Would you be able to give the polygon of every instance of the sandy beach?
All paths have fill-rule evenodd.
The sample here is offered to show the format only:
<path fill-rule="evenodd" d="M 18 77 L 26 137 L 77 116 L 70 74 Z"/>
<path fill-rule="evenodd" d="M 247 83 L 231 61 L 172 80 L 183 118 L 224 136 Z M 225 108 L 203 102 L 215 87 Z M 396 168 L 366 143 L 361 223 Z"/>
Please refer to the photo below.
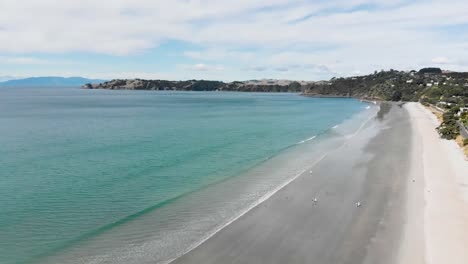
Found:
<path fill-rule="evenodd" d="M 438 125 L 434 116 L 417 103 L 384 103 L 376 118 L 370 122 L 356 135 L 341 147 L 327 154 L 307 172 L 200 245 L 171 263 L 464 263 L 468 256 L 468 208 L 466 203 L 468 164 L 454 142 L 441 140 L 434 129 Z"/>
<path fill-rule="evenodd" d="M 416 182 L 409 185 L 407 212 L 407 220 L 401 248 L 401 263 L 465 263 L 468 258 L 468 202 L 468 163 L 465 159 L 463 154 L 454 141 L 441 140 L 435 130 L 438 125 L 436 117 L 421 105 L 417 103 L 409 103 L 404 105 L 410 114 L 412 129 L 412 157 L 411 176 Z"/>
<path fill-rule="evenodd" d="M 395 263 L 403 228 L 407 179 L 410 168 L 410 159 L 411 139 L 410 135 L 412 130 L 408 113 L 405 108 L 396 104 L 382 106 L 381 112 L 356 135 L 339 148 L 331 152 L 311 168 L 312 172 L 305 173 L 271 197 L 191 251 L 172 263 L 377 263 Z M 357 202 L 362 203 L 358 208 Z"/>

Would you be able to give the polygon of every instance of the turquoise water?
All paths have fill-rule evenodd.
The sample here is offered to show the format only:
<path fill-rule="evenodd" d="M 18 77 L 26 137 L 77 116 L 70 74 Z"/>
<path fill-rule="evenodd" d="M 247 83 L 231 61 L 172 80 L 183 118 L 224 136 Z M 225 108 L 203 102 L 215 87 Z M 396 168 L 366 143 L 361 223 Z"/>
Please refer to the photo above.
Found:
<path fill-rule="evenodd" d="M 191 92 L 115 91 L 48 88 L 2 88 L 0 95 L 0 263 L 34 263 L 38 262 L 63 263 L 65 258 L 72 263 L 85 263 L 92 260 L 97 263 L 130 263 L 134 258 L 139 263 L 156 261 L 169 258 L 186 247 L 222 219 L 256 197 L 254 194 L 228 212 L 221 210 L 240 197 L 239 192 L 254 193 L 256 189 L 248 184 L 251 179 L 235 183 L 239 175 L 245 175 L 267 161 L 298 146 L 301 141 L 329 133 L 330 129 L 366 109 L 366 105 L 354 99 L 308 98 L 292 94 Z M 117 248 L 134 249 L 126 253 L 125 258 L 113 258 L 111 252 Z M 206 219 L 200 212 L 212 210 L 215 206 L 222 217 Z M 187 238 L 188 226 L 197 229 Z M 270 180 L 262 177 L 260 182 Z"/>

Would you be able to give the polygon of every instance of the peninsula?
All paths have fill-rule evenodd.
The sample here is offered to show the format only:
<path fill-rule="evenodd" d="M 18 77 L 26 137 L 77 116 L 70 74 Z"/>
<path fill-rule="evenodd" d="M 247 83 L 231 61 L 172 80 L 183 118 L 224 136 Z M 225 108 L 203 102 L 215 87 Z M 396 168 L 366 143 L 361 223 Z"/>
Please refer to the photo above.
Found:
<path fill-rule="evenodd" d="M 89 83 L 81 87 L 85 89 L 135 90 L 162 90 L 185 91 L 225 91 L 248 92 L 292 92 L 301 93 L 306 96 L 351 97 L 376 100 L 399 101 L 417 101 L 423 98 L 434 98 L 439 95 L 453 95 L 468 96 L 468 72 L 459 72 L 443 71 L 438 68 L 424 68 L 418 71 L 399 71 L 395 70 L 383 71 L 375 71 L 373 74 L 343 78 L 333 78 L 327 81 L 300 81 L 267 79 L 257 80 L 226 82 L 219 81 L 201 80 L 171 81 L 167 80 L 123 79 L 116 79 L 100 83 Z"/>

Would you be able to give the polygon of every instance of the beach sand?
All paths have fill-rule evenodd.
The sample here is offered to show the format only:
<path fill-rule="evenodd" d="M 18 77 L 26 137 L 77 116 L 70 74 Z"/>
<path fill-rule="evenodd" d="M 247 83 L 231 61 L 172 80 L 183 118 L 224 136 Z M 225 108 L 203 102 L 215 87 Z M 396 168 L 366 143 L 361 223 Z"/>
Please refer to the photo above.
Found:
<path fill-rule="evenodd" d="M 403 228 L 407 179 L 410 168 L 411 128 L 408 112 L 402 107 L 394 104 L 383 107 L 381 113 L 364 127 L 360 132 L 349 139 L 345 145 L 329 153 L 312 168 L 312 173 L 307 172 L 200 245 L 172 263 L 341 263 L 395 263 Z M 356 202 L 361 202 L 361 206 L 357 207 Z"/>
<path fill-rule="evenodd" d="M 439 125 L 436 117 L 421 105 L 417 103 L 410 103 L 405 105 L 410 115 L 413 132 L 412 149 L 412 158 L 411 177 L 416 178 L 417 183 L 409 185 L 407 215 L 407 224 L 402 242 L 400 263 L 468 263 L 468 165 L 461 150 L 454 141 L 440 139 L 435 129 Z"/>
<path fill-rule="evenodd" d="M 468 263 L 468 211 L 466 198 L 468 183 L 468 164 L 454 142 L 441 140 L 434 129 L 438 123 L 433 115 L 417 103 L 383 103 L 377 117 L 366 124 L 362 130 L 347 141 L 343 146 L 328 153 L 311 168 L 312 172 L 305 173 L 194 249 L 171 263 L 329 263 L 333 264 L 346 263 Z"/>

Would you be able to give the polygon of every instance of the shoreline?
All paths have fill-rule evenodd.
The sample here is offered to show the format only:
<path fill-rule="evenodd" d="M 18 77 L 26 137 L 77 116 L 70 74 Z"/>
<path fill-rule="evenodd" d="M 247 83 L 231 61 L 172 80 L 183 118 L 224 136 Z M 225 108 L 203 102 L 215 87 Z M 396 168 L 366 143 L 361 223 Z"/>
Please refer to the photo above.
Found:
<path fill-rule="evenodd" d="M 310 168 L 310 164 L 323 155 L 333 149 L 357 130 L 359 126 L 364 127 L 364 121 L 371 119 L 376 113 L 379 107 L 366 108 L 365 104 L 359 104 L 361 109 L 357 114 L 334 125 L 330 125 L 326 133 L 319 133 L 316 140 L 294 143 L 292 148 L 282 151 L 280 155 L 276 155 L 267 159 L 244 175 L 240 175 L 190 194 L 186 197 L 166 207 L 147 214 L 134 220 L 129 224 L 120 225 L 111 232 L 102 234 L 91 241 L 83 241 L 82 245 L 62 251 L 44 258 L 44 263 L 59 263 L 90 262 L 96 259 L 111 262 L 118 262 L 124 259 L 126 263 L 165 263 L 180 253 L 172 254 L 172 252 L 184 252 L 187 246 L 196 245 L 214 230 L 221 229 L 230 223 L 224 224 L 226 220 L 233 223 L 237 218 L 237 214 L 250 209 L 244 209 L 261 197 L 265 190 L 269 192 L 286 181 L 294 181 L 289 178 L 295 176 L 299 170 Z M 133 245 L 127 245 L 119 242 L 122 238 L 144 229 L 148 230 L 148 238 L 144 243 Z M 169 217 L 177 215 L 186 215 L 185 220 L 171 222 Z M 200 207 L 197 201 L 205 201 L 204 205 Z M 267 194 L 265 200 L 274 194 Z M 158 219 L 157 223 L 153 223 L 154 219 Z M 232 214 L 235 219 L 230 221 Z M 135 251 L 142 253 L 131 254 Z M 214 199 L 205 199 L 212 196 Z M 220 200 L 219 195 L 224 196 Z M 164 224 L 165 220 L 169 221 Z"/>
<path fill-rule="evenodd" d="M 406 155 L 391 155 L 409 148 L 409 139 L 401 142 L 400 138 L 410 131 L 408 124 L 399 122 L 406 114 L 404 109 L 396 104 L 390 104 L 390 108 L 374 118 L 372 123 L 363 125 L 364 129 L 352 140 L 345 142 L 341 148 L 319 160 L 312 172 L 302 174 L 289 184 L 221 230 L 189 252 L 170 263 L 252 263 L 261 261 L 263 263 L 309 263 L 313 261 L 320 263 L 373 263 L 377 260 L 385 259 L 385 263 L 392 263 L 396 256 L 400 231 L 403 220 L 402 211 L 403 201 L 394 205 L 388 197 L 404 197 L 406 177 L 409 166 L 406 162 Z M 383 170 L 390 163 L 404 166 L 393 166 L 394 170 L 390 172 Z M 355 207 L 357 201 L 362 201 L 363 207 Z M 395 125 L 400 129 L 387 129 Z M 382 220 L 389 221 L 382 226 Z M 318 202 L 314 202 L 314 197 L 318 197 Z M 341 166 L 335 166 L 338 161 Z"/>
<path fill-rule="evenodd" d="M 345 142 L 344 147 L 317 161 L 316 167 L 311 174 L 302 174 L 243 215 L 196 247 L 170 263 L 250 263 L 260 261 L 264 263 L 309 263 L 313 261 L 320 263 L 463 263 L 468 257 L 466 249 L 468 242 L 468 165 L 455 142 L 441 139 L 434 128 L 438 125 L 437 118 L 419 103 L 390 103 L 390 109 L 383 108 L 383 120 L 377 135 L 366 138 L 361 136 L 354 142 Z M 342 207 L 344 197 L 362 201 L 362 207 L 357 211 Z M 337 161 L 343 166 L 358 184 L 335 173 L 341 169 L 332 168 Z M 333 204 L 332 194 L 336 195 L 340 184 L 345 188 L 339 203 Z M 321 176 L 338 180 L 331 185 L 330 179 L 321 182 Z M 361 150 L 354 145 L 362 143 Z M 348 151 L 346 155 L 340 155 L 341 151 Z M 358 158 L 350 156 L 361 153 Z M 328 202 L 322 202 L 325 196 Z M 318 196 L 319 202 L 313 201 Z"/>
<path fill-rule="evenodd" d="M 226 228 L 230 225 L 237 221 L 252 210 L 266 202 L 273 196 L 289 185 L 295 181 L 299 178 L 310 173 L 314 167 L 324 159 L 330 154 L 346 146 L 349 140 L 350 140 L 361 132 L 361 130 L 376 116 L 371 116 L 366 120 L 365 120 L 353 134 L 347 138 L 347 140 L 336 149 L 332 149 L 328 151 L 317 159 L 308 167 L 287 180 L 272 190 L 261 197 L 252 204 L 246 208 L 228 222 L 217 228 L 200 241 L 196 243 L 189 248 L 179 256 L 173 259 L 161 263 L 166 264 L 176 263 L 178 259 L 196 249 L 204 243 L 210 240 L 214 236 L 221 231 Z M 306 140 L 299 143 L 304 143 L 309 140 Z M 336 124 L 333 128 L 339 127 Z M 317 136 L 314 136 L 310 139 L 313 139 Z"/>
<path fill-rule="evenodd" d="M 440 139 L 434 128 L 438 125 L 434 115 L 417 103 L 399 103 L 379 102 L 372 112 L 352 122 L 356 130 L 339 133 L 345 140 L 335 147 L 309 159 L 307 170 L 296 166 L 296 173 L 257 198 L 254 202 L 217 226 L 186 249 L 181 248 L 180 255 L 159 261 L 128 256 L 128 263 L 312 263 L 412 263 L 456 263 L 468 257 L 464 250 L 468 242 L 468 230 L 468 223 L 467 206 L 468 196 L 467 163 L 460 163 L 461 153 L 455 142 Z M 148 222 L 158 218 L 159 211 L 137 220 L 138 224 L 131 226 L 152 226 Z M 120 235 L 111 233 L 98 239 L 111 241 Z M 118 253 L 106 260 L 119 260 Z M 281 164 L 277 164 L 275 171 L 281 174 Z M 61 263 L 73 263 L 72 258 Z M 453 177 L 446 177 L 447 172 Z M 150 246 L 143 250 L 151 250 Z"/>

